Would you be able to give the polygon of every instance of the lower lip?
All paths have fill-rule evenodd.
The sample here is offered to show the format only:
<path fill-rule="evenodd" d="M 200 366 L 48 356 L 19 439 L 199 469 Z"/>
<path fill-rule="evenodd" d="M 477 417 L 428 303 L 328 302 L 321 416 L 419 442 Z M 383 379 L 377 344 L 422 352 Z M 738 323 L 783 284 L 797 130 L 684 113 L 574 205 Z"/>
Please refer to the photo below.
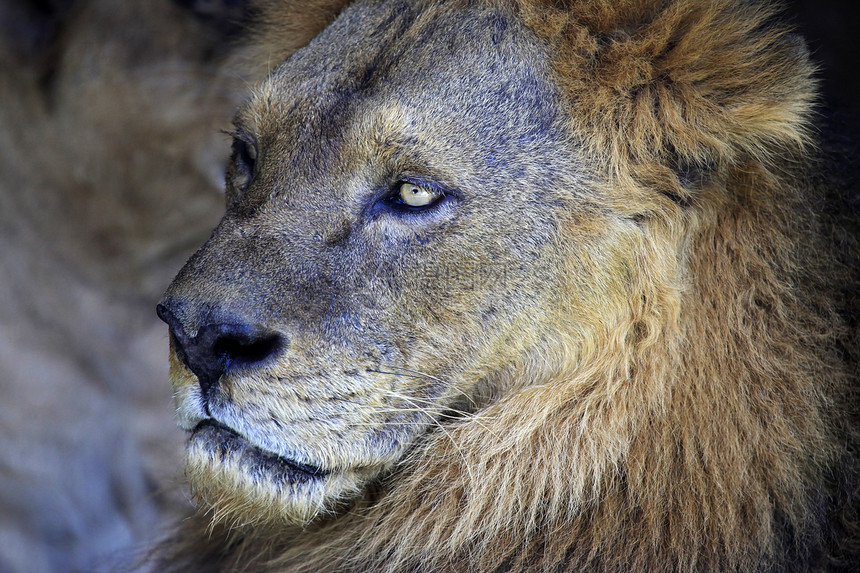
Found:
<path fill-rule="evenodd" d="M 212 420 L 205 420 L 197 425 L 191 433 L 190 439 L 216 454 L 220 460 L 236 456 L 242 465 L 247 465 L 252 471 L 291 483 L 304 482 L 324 479 L 329 474 L 324 470 L 264 451 L 252 445 L 244 438 L 231 429 Z"/>

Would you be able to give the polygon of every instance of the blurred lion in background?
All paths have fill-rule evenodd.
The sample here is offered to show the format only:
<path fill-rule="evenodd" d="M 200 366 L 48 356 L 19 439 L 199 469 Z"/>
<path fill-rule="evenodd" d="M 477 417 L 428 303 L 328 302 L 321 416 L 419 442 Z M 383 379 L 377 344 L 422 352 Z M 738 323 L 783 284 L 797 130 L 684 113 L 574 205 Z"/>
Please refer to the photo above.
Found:
<path fill-rule="evenodd" d="M 240 98 L 241 77 L 226 70 L 242 8 L 209 14 L 193 3 L 162 0 L 29 2 L 6 0 L 0 2 L 0 212 L 0 412 L 0 571 L 92 571 L 102 558 L 148 540 L 169 510 L 185 504 L 167 484 L 174 480 L 182 440 L 173 429 L 164 353 L 168 344 L 150 309 L 167 279 L 216 220 L 223 200 L 223 164 L 230 147 L 221 134 Z"/>
<path fill-rule="evenodd" d="M 271 63 L 257 56 L 252 67 L 241 33 L 254 11 L 253 1 L 241 0 L 0 0 L 0 265 L 0 437 L 0 571 L 52 572 L 112 570 L 150 542 L 166 521 L 189 511 L 180 481 L 182 437 L 174 425 L 166 365 L 167 336 L 151 309 L 168 280 L 214 225 L 224 207 L 224 169 L 231 147 L 224 133 L 249 84 L 262 78 Z M 300 11 L 285 30 L 285 43 L 305 44 L 320 28 L 318 10 Z"/>

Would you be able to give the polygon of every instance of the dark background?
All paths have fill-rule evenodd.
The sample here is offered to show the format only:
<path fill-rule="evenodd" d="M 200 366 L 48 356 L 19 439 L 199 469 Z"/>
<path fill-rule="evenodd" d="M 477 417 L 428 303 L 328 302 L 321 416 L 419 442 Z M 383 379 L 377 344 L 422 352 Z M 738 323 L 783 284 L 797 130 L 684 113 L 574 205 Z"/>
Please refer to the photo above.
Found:
<path fill-rule="evenodd" d="M 860 15 L 860 4 L 849 0 L 794 0 L 786 3 L 786 13 L 788 20 L 794 23 L 806 40 L 814 59 L 821 67 L 819 74 L 826 104 L 834 111 L 834 122 L 841 122 L 856 134 L 860 134 Z"/>

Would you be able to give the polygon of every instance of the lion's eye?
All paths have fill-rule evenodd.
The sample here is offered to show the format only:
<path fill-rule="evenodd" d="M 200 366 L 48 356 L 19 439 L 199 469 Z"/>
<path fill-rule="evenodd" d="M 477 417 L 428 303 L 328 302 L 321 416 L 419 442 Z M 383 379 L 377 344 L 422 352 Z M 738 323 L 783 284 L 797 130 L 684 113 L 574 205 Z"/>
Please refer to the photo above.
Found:
<path fill-rule="evenodd" d="M 374 205 L 374 212 L 381 210 L 399 217 L 412 218 L 430 216 L 435 213 L 440 215 L 448 211 L 442 208 L 457 199 L 457 193 L 437 183 L 402 179 L 397 181 L 393 186 L 388 188 L 386 195 L 380 198 Z"/>
<path fill-rule="evenodd" d="M 407 182 L 400 183 L 398 198 L 406 205 L 413 207 L 423 207 L 431 205 L 442 197 L 442 192 L 428 187 Z"/>
<path fill-rule="evenodd" d="M 257 157 L 257 150 L 255 145 L 236 137 L 233 142 L 233 148 L 232 171 L 230 175 L 230 181 L 235 188 L 244 191 L 251 182 L 253 178 L 255 170 Z"/>

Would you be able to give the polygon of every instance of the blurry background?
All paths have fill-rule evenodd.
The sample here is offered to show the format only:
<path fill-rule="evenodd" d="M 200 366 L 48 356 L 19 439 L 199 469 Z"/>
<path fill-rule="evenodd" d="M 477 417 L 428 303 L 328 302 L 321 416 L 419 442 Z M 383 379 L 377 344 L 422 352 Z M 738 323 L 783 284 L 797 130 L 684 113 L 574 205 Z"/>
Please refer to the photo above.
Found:
<path fill-rule="evenodd" d="M 181 480 L 182 435 L 173 425 L 171 392 L 167 379 L 167 334 L 153 307 L 177 270 L 217 223 L 221 212 L 223 167 L 229 152 L 229 139 L 222 134 L 254 75 L 245 63 L 241 30 L 255 0 L 0 0 L 0 572 L 114 571 L 132 549 L 145 547 L 169 520 L 182 515 L 189 507 Z M 860 90 L 856 48 L 860 23 L 846 0 L 797 0 L 788 3 L 787 15 L 806 37 L 814 58 L 822 64 L 822 82 L 834 124 L 857 131 Z"/>
<path fill-rule="evenodd" d="M 115 571 L 122 549 L 147 546 L 164 521 L 188 509 L 180 482 L 182 436 L 172 422 L 171 390 L 167 378 L 167 331 L 155 316 L 154 305 L 186 257 L 205 240 L 223 210 L 222 177 L 230 140 L 223 134 L 246 87 L 241 65 L 232 59 L 241 52 L 236 35 L 246 9 L 243 2 L 148 0 L 0 0 L 0 572 Z"/>

